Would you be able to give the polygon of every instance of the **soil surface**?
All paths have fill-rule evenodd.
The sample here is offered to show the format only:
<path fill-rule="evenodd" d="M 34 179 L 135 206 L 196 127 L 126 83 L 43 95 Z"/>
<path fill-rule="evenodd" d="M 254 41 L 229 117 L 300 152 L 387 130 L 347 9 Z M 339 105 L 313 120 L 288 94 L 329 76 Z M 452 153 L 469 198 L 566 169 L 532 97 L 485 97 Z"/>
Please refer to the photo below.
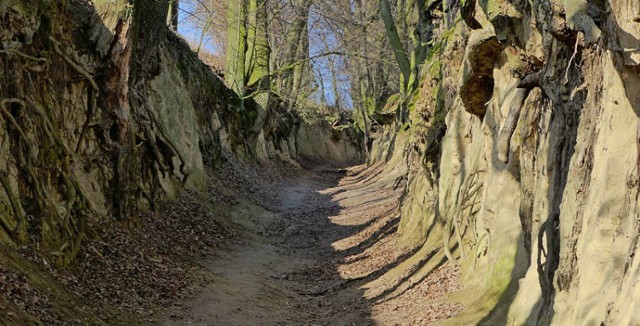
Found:
<path fill-rule="evenodd" d="M 193 294 L 149 319 L 152 324 L 179 325 L 403 325 L 427 324 L 445 319 L 460 312 L 463 306 L 444 302 L 449 294 L 459 290 L 458 267 L 443 261 L 429 264 L 433 255 L 421 248 L 401 249 L 396 242 L 396 231 L 399 220 L 398 206 L 404 181 L 384 180 L 382 167 L 358 167 L 342 170 L 323 168 L 282 173 L 282 177 L 251 187 L 249 193 L 234 198 L 227 212 L 236 236 L 199 263 L 206 276 L 188 292 Z M 426 265 L 432 266 L 425 272 Z"/>
<path fill-rule="evenodd" d="M 13 251 L 0 246 L 0 325 L 40 324 L 53 325 L 128 325 L 141 323 L 171 325 L 418 325 L 445 320 L 463 309 L 449 294 L 460 290 L 458 266 L 446 262 L 442 250 L 432 243 L 412 248 L 401 248 L 398 243 L 399 204 L 406 182 L 401 171 L 385 170 L 383 165 L 370 167 L 360 166 L 342 170 L 327 168 L 303 169 L 269 168 L 245 165 L 229 160 L 209 173 L 207 192 L 185 191 L 172 203 L 140 216 L 135 226 L 126 227 L 109 220 L 93 221 L 75 262 L 68 267 L 54 268 L 32 248 L 26 247 Z"/>

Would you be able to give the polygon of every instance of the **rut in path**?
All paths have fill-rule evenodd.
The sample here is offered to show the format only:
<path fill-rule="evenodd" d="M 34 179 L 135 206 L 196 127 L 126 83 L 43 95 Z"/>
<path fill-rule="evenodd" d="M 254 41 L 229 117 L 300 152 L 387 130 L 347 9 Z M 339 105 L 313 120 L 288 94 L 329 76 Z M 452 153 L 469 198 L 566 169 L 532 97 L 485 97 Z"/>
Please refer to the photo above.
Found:
<path fill-rule="evenodd" d="M 394 176 L 383 173 L 382 167 L 365 168 L 360 166 L 342 172 L 334 170 L 303 171 L 266 187 L 277 199 L 271 202 L 242 201 L 231 211 L 231 219 L 239 224 L 242 230 L 240 239 L 204 263 L 209 275 L 208 281 L 196 290 L 198 295 L 165 313 L 163 324 L 172 325 L 196 324 L 201 325 L 328 325 L 423 324 L 446 318 L 459 312 L 462 306 L 436 302 L 450 292 L 458 290 L 457 267 L 435 259 L 425 248 L 402 250 L 398 248 L 396 231 L 399 220 L 399 201 L 402 191 Z"/>

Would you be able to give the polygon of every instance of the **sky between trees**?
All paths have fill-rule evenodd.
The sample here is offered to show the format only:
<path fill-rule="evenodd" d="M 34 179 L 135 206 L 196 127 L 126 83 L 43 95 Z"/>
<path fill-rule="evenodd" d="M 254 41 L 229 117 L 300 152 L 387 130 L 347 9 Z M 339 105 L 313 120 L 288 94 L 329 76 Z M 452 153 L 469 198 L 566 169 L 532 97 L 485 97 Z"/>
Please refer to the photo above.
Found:
<path fill-rule="evenodd" d="M 313 104 L 349 108 L 361 105 L 369 106 L 378 104 L 391 94 L 401 90 L 396 80 L 400 77 L 396 61 L 388 43 L 383 21 L 380 17 L 379 0 L 265 0 L 268 12 L 268 34 L 271 51 L 272 70 L 280 68 L 287 64 L 282 59 L 286 54 L 282 53 L 297 16 L 306 10 L 307 20 L 303 37 L 309 45 L 304 57 L 311 59 L 305 69 L 304 87 L 297 91 Z M 180 0 L 179 32 L 187 38 L 197 51 L 208 53 L 218 58 L 209 58 L 215 65 L 224 70 L 228 30 L 228 2 L 242 2 L 248 0 Z M 411 29 L 417 25 L 417 5 L 410 0 L 390 0 L 390 4 L 400 36 L 407 49 L 411 47 Z M 304 47 L 304 39 L 296 47 Z"/>
<path fill-rule="evenodd" d="M 259 108 L 255 125 L 260 125 L 267 117 L 268 108 L 274 104 L 306 114 L 314 111 L 327 113 L 342 109 L 352 109 L 355 125 L 364 135 L 364 143 L 368 143 L 369 133 L 382 117 L 378 114 L 392 98 L 396 120 L 401 124 L 408 120 L 411 100 L 418 90 L 422 63 L 437 50 L 453 25 L 448 17 L 456 17 L 450 13 L 445 13 L 446 1 L 440 0 L 180 0 L 179 31 L 188 39 L 204 61 L 211 63 L 222 71 L 229 87 L 239 94 L 242 102 L 251 97 Z"/>

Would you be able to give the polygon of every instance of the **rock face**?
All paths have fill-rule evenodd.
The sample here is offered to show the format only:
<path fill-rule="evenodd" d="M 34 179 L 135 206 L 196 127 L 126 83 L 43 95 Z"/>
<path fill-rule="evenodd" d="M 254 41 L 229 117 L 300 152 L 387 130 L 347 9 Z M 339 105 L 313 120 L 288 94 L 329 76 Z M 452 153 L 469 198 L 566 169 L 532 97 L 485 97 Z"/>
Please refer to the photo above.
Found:
<path fill-rule="evenodd" d="M 295 136 L 295 142 L 298 156 L 307 160 L 319 162 L 326 162 L 336 166 L 347 166 L 356 164 L 362 161 L 364 155 L 360 144 L 353 128 L 333 128 L 326 119 L 309 123 L 301 124 Z"/>
<path fill-rule="evenodd" d="M 150 208 L 173 198 L 182 188 L 203 189 L 206 169 L 216 166 L 225 156 L 234 156 L 242 161 L 267 163 L 285 161 L 295 165 L 299 155 L 342 165 L 359 160 L 360 151 L 356 134 L 335 130 L 328 124 L 309 125 L 295 113 L 281 108 L 276 104 L 268 110 L 266 122 L 256 128 L 257 104 L 251 100 L 241 101 L 210 68 L 203 64 L 182 39 L 168 32 L 149 66 L 154 68 L 140 83 L 129 87 L 130 33 L 130 6 L 127 1 L 96 1 L 96 8 L 84 1 L 27 1 L 11 0 L 0 3 L 0 71 L 0 144 L 0 243 L 10 245 L 37 243 L 51 260 L 63 265 L 73 261 L 88 224 L 104 219 L 127 220 L 126 214 Z M 325 136 L 315 138 L 316 143 L 311 147 L 308 138 L 310 131 Z M 304 145 L 298 151 L 298 140 Z"/>
<path fill-rule="evenodd" d="M 640 302 L 638 244 L 640 227 L 638 202 L 640 163 L 639 159 L 640 69 L 638 63 L 640 24 L 633 20 L 640 8 L 636 1 L 516 1 L 486 0 L 477 2 L 473 19 L 483 26 L 473 30 L 462 22 L 451 27 L 453 31 L 442 54 L 425 62 L 424 68 L 440 64 L 441 68 L 428 70 L 411 115 L 411 127 L 397 135 L 395 126 L 388 126 L 375 137 L 372 161 L 386 162 L 406 171 L 407 180 L 399 232 L 405 246 L 428 247 L 461 263 L 465 290 L 449 299 L 465 304 L 465 312 L 445 323 L 498 325 L 543 324 L 571 325 L 594 324 L 640 324 Z M 514 106 L 518 108 L 512 138 L 499 137 Z M 528 93 L 519 92 L 518 84 L 534 72 L 541 76 Z"/>

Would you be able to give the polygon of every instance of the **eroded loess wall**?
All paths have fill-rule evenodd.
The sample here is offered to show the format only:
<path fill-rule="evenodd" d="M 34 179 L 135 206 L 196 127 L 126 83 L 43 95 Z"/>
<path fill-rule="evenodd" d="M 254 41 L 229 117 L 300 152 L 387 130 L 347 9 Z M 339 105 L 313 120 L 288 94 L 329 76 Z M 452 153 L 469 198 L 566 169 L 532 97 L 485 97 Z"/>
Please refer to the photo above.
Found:
<path fill-rule="evenodd" d="M 0 153 L 0 243 L 12 246 L 32 245 L 53 262 L 65 265 L 74 259 L 88 226 L 103 219 L 112 219 L 135 224 L 135 211 L 148 209 L 173 198 L 182 188 L 204 189 L 206 168 L 214 168 L 220 160 L 233 156 L 244 162 L 268 164 L 283 161 L 296 165 L 298 129 L 312 128 L 326 135 L 333 135 L 331 125 L 309 126 L 295 114 L 283 109 L 276 103 L 268 109 L 266 122 L 256 128 L 257 104 L 251 100 L 241 101 L 208 66 L 204 65 L 179 36 L 167 31 L 157 49 L 148 49 L 152 62 L 143 63 L 148 70 L 131 85 L 130 74 L 132 53 L 132 8 L 127 1 L 28 1 L 10 0 L 0 3 Z M 343 146 L 346 154 L 335 157 L 325 150 L 316 157 L 328 161 L 357 159 L 358 149 L 354 134 L 339 131 L 340 137 L 317 138 L 319 147 Z M 306 146 L 304 155 L 315 154 L 315 148 Z"/>
<path fill-rule="evenodd" d="M 295 138 L 297 153 L 300 158 L 311 163 L 327 164 L 331 166 L 344 167 L 358 164 L 364 161 L 364 154 L 361 135 L 357 134 L 351 123 L 342 121 L 342 124 L 330 124 L 328 120 L 321 119 L 316 121 L 301 124 L 298 129 Z"/>
<path fill-rule="evenodd" d="M 462 9 L 454 2 L 451 7 L 462 19 L 440 27 L 447 36 L 444 51 L 423 63 L 423 84 L 411 106 L 409 135 L 399 145 L 393 136 L 399 126 L 388 126 L 376 136 L 373 160 L 388 160 L 384 150 L 401 151 L 404 158 L 396 166 L 408 169 L 399 230 L 402 245 L 428 247 L 461 264 L 464 290 L 447 300 L 464 303 L 465 311 L 446 324 L 555 324 L 559 325 L 640 324 L 639 302 L 638 219 L 639 168 L 640 60 L 640 3 L 632 1 L 523 1 L 481 0 L 463 2 Z M 482 27 L 473 30 L 468 23 L 473 19 Z"/>

